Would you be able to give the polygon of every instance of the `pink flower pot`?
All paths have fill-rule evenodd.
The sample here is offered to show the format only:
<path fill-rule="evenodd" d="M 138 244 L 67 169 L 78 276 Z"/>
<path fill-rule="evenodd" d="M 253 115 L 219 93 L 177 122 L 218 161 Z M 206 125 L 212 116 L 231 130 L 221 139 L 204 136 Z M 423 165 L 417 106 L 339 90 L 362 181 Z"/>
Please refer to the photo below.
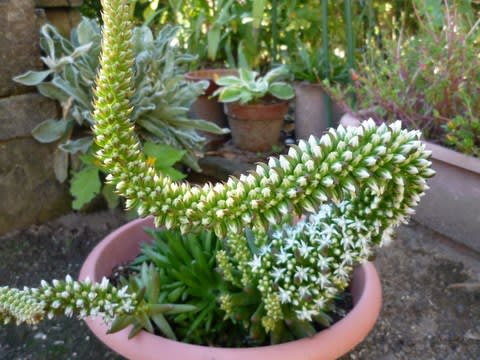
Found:
<path fill-rule="evenodd" d="M 315 336 L 283 344 L 252 348 L 218 348 L 186 344 L 170 340 L 144 331 L 132 339 L 128 340 L 129 328 L 114 334 L 106 335 L 107 328 L 100 319 L 86 319 L 87 325 L 99 339 L 116 352 L 132 360 L 147 360 L 170 359 L 193 360 L 265 360 L 269 359 L 282 360 L 320 360 L 335 359 L 347 353 L 365 338 L 373 327 L 379 314 L 381 306 L 381 287 L 379 278 L 373 263 L 365 263 L 355 270 L 351 287 L 355 307 L 341 320 L 326 330 L 319 332 Z M 90 253 L 83 266 L 80 273 L 80 280 L 88 277 L 97 282 L 104 276 L 109 276 L 114 266 L 133 259 L 138 254 L 140 243 L 151 241 L 150 237 L 143 231 L 144 227 L 153 227 L 152 217 L 133 221 L 121 227 L 108 236 Z"/>

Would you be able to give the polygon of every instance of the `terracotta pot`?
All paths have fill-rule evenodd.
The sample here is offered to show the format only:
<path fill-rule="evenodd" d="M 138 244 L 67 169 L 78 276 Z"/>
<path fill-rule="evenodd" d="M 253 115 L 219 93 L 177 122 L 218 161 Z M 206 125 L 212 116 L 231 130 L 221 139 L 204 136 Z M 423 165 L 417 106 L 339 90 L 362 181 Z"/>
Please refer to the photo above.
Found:
<path fill-rule="evenodd" d="M 283 360 L 328 360 L 335 359 L 347 353 L 363 340 L 373 327 L 378 316 L 381 306 L 381 285 L 373 263 L 366 263 L 355 270 L 351 287 L 355 307 L 341 320 L 328 329 L 321 332 L 312 337 L 277 345 L 252 348 L 243 348 L 239 349 L 207 347 L 176 342 L 144 331 L 132 339 L 128 340 L 129 328 L 114 334 L 106 335 L 107 328 L 100 319 L 87 319 L 87 324 L 96 336 L 113 350 L 129 359 L 138 360 L 176 359 L 187 360 L 209 360 L 213 359 L 224 360 L 264 360 L 268 359 Z M 141 242 L 151 242 L 150 237 L 144 232 L 144 228 L 153 226 L 153 218 L 146 218 L 133 221 L 119 228 L 100 242 L 87 258 L 80 272 L 80 279 L 84 279 L 88 276 L 91 280 L 98 281 L 104 276 L 110 276 L 113 266 L 133 259 L 138 254 Z"/>
<path fill-rule="evenodd" d="M 296 102 L 295 111 L 295 135 L 296 139 L 307 139 L 312 135 L 320 138 L 329 127 L 329 123 L 327 111 L 327 102 L 329 98 L 322 85 L 302 82 L 294 85 Z M 344 112 L 335 104 L 331 102 L 331 122 L 330 126 L 335 126 Z"/>
<path fill-rule="evenodd" d="M 192 71 L 184 75 L 185 79 L 189 81 L 200 81 L 205 80 L 209 81 L 209 85 L 205 92 L 205 94 L 198 97 L 196 101 L 191 106 L 189 112 L 189 116 L 194 119 L 202 119 L 210 121 L 222 128 L 224 128 L 228 126 L 227 118 L 224 112 L 222 103 L 218 102 L 217 97 L 210 97 L 218 87 L 214 80 L 220 77 L 230 75 L 238 75 L 238 70 L 220 69 L 203 69 L 205 70 Z M 207 150 L 214 148 L 228 139 L 228 135 L 219 135 L 206 132 L 201 132 L 201 134 L 207 138 Z"/>
<path fill-rule="evenodd" d="M 237 103 L 226 103 L 225 108 L 234 144 L 241 149 L 255 152 L 258 151 L 270 151 L 273 145 L 278 143 L 285 116 L 288 111 L 289 101 L 280 101 L 280 102 L 261 104 L 248 104 L 244 105 Z"/>

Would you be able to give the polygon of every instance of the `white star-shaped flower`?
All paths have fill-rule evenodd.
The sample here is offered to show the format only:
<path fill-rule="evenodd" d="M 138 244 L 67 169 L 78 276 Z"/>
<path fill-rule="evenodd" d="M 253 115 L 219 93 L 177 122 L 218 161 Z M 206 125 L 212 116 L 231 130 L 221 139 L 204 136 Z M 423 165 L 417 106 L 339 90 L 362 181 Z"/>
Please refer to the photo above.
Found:
<path fill-rule="evenodd" d="M 279 253 L 276 254 L 277 262 L 277 263 L 282 264 L 288 262 L 290 253 L 284 252 L 286 251 L 282 248 Z"/>
<path fill-rule="evenodd" d="M 301 281 L 308 280 L 308 273 L 310 269 L 305 267 L 297 266 L 296 268 L 295 277 L 299 279 Z"/>
<path fill-rule="evenodd" d="M 257 271 L 261 266 L 262 265 L 261 256 L 259 256 L 255 254 L 252 260 L 248 263 L 251 267 L 253 272 L 257 272 Z"/>
<path fill-rule="evenodd" d="M 291 292 L 290 290 L 286 290 L 280 287 L 279 288 L 279 292 L 280 302 L 283 304 L 291 302 Z"/>
<path fill-rule="evenodd" d="M 277 282 L 281 279 L 283 275 L 286 270 L 285 268 L 280 268 L 274 267 L 273 270 L 272 275 L 274 279 L 275 282 Z"/>

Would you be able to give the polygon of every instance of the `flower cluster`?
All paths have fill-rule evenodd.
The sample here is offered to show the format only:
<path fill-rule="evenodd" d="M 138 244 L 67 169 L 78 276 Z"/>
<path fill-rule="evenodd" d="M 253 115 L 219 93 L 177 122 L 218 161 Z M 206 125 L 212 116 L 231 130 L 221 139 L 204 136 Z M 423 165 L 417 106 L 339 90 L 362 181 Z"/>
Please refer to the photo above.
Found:
<path fill-rule="evenodd" d="M 121 0 L 105 1 L 105 24 L 103 50 L 96 91 L 95 136 L 100 149 L 97 154 L 118 193 L 127 198 L 127 207 L 136 208 L 141 216 L 153 214 L 157 225 L 187 232 L 210 228 L 221 238 L 226 237 L 226 252 L 220 255 L 219 262 L 225 275 L 231 279 L 234 273 L 241 277 L 234 282 L 247 287 L 255 286 L 264 295 L 264 326 L 270 330 L 283 316 L 282 306 L 289 304 L 299 319 L 311 319 L 338 290 L 345 287 L 352 267 L 371 253 L 373 245 L 380 244 L 387 238 L 394 226 L 408 218 L 427 187 L 426 180 L 434 174 L 419 132 L 402 130 L 400 122 L 377 127 L 372 120 L 365 121 L 359 128 L 334 128 L 319 139 L 313 137 L 290 148 L 287 154 L 258 165 L 255 171 L 223 183 L 195 186 L 185 183 L 176 183 L 156 171 L 146 158 L 136 137 L 130 117 L 129 98 L 132 92 L 132 62 L 131 25 L 125 3 Z M 319 222 L 303 223 L 293 230 L 269 240 L 267 235 L 269 227 L 285 223 L 291 213 L 315 212 L 320 209 Z M 251 229 L 255 238 L 255 247 L 267 249 L 259 254 L 252 250 L 244 229 Z M 315 271 L 320 266 L 321 272 Z"/>
<path fill-rule="evenodd" d="M 346 201 L 337 206 L 324 205 L 319 212 L 291 227 L 279 228 L 273 232 L 271 241 L 256 254 L 250 264 L 259 279 L 259 289 L 265 297 L 270 296 L 278 299 L 283 309 L 281 319 L 285 318 L 284 314 L 293 311 L 298 319 L 310 321 L 321 313 L 339 292 L 343 291 L 347 287 L 354 266 L 368 259 L 372 252 L 372 235 L 377 235 L 375 229 L 368 226 L 366 222 L 351 214 L 351 204 Z M 277 313 L 270 314 L 267 306 L 267 314 L 266 319 L 278 317 Z"/>
<path fill-rule="evenodd" d="M 213 320 L 218 319 L 215 299 L 233 323 L 242 324 L 259 343 L 270 333 L 272 342 L 292 340 L 291 331 L 297 338 L 315 333 L 311 320 L 321 321 L 333 298 L 347 286 L 353 267 L 371 257 L 376 246 L 388 242 L 395 226 L 407 220 L 427 188 L 426 180 L 434 174 L 429 159 L 430 153 L 421 142 L 419 132 L 403 130 L 400 123 L 377 126 L 372 120 L 364 121 L 358 128 L 333 128 L 319 139 L 313 137 L 290 148 L 287 154 L 258 165 L 252 173 L 220 183 L 200 186 L 174 182 L 156 171 L 143 152 L 130 117 L 133 73 L 132 29 L 126 0 L 104 0 L 104 33 L 100 71 L 97 82 L 95 110 L 95 140 L 99 148 L 97 155 L 116 191 L 127 199 L 127 207 L 137 209 L 140 215 L 153 215 L 157 225 L 193 235 L 173 236 L 158 244 L 166 256 L 152 256 L 172 283 L 160 289 L 153 269 L 151 305 L 146 305 L 125 290 L 117 290 L 104 281 L 100 284 L 78 283 L 69 278 L 63 282 L 43 283 L 42 288 L 19 290 L 0 287 L 0 319 L 34 322 L 46 316 L 77 313 L 82 317 L 99 314 L 109 320 L 118 315 L 122 326 L 132 323 L 137 333 L 142 327 L 154 331 L 148 316 L 155 316 L 159 311 L 176 313 L 193 310 L 192 306 L 172 310 L 171 305 L 155 304 L 159 299 L 184 300 L 191 296 L 200 310 L 196 320 L 190 321 L 192 315 L 181 316 L 183 323 L 188 323 L 187 338 L 194 332 L 198 339 L 206 338 L 197 328 L 202 323 L 208 331 Z M 199 236 L 203 246 L 196 246 L 196 236 L 206 229 L 214 231 L 219 240 L 213 248 L 210 236 Z M 300 214 L 311 213 L 308 219 L 286 228 L 292 214 Z M 122 321 L 122 316 L 131 312 L 139 315 L 137 320 Z M 207 259 L 216 259 L 222 278 L 214 271 L 214 264 Z M 164 334 L 172 333 L 170 327 L 164 327 Z M 155 324 L 165 324 L 163 316 Z"/>
<path fill-rule="evenodd" d="M 127 287 L 119 289 L 111 285 L 105 277 L 101 283 L 92 283 L 88 280 L 82 282 L 74 281 L 68 274 L 64 281 L 53 280 L 51 284 L 45 281 L 41 281 L 41 288 L 26 288 L 22 290 L 6 287 L 0 287 L 0 318 L 5 323 L 12 321 L 19 323 L 24 322 L 31 324 L 36 323 L 46 317 L 51 318 L 56 315 L 63 314 L 67 316 L 77 315 L 82 318 L 89 316 L 101 316 L 106 323 L 110 323 L 116 316 L 133 313 L 136 309 L 138 302 L 135 295 L 130 293 Z"/>
<path fill-rule="evenodd" d="M 221 237 L 229 233 L 239 233 L 247 227 L 265 230 L 269 224 L 276 224 L 293 208 L 298 214 L 305 210 L 313 211 L 329 200 L 340 201 L 345 194 L 356 193 L 359 188 L 366 186 L 382 189 L 395 173 L 400 172 L 400 178 L 407 174 L 415 174 L 421 181 L 434 174 L 429 167 L 428 154 L 418 139 L 418 133 L 402 130 L 399 123 L 377 128 L 372 121 L 365 122 L 362 127 L 345 129 L 341 127 L 326 134 L 319 140 L 312 137 L 308 142 L 301 141 L 299 146 L 292 146 L 288 154 L 270 160 L 268 164 L 260 164 L 255 171 L 248 175 L 230 179 L 224 184 L 207 184 L 202 187 L 176 183 L 156 171 L 143 154 L 130 119 L 129 99 L 133 90 L 131 85 L 133 57 L 131 38 L 131 25 L 125 3 L 120 0 L 105 1 L 105 25 L 102 57 L 96 92 L 95 129 L 96 141 L 100 148 L 97 155 L 109 175 L 107 179 L 114 185 L 118 193 L 127 198 L 127 207 L 136 208 L 141 216 L 154 214 L 157 226 L 179 229 L 184 232 L 210 227 Z"/>

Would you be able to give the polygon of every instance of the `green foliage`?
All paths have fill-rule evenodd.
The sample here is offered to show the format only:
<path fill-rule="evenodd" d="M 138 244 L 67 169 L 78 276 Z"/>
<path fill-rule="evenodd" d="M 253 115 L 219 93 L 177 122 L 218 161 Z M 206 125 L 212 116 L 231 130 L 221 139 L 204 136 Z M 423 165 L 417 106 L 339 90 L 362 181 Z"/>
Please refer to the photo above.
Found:
<path fill-rule="evenodd" d="M 346 66 L 340 62 L 338 57 L 333 57 L 334 63 L 330 62 L 327 58 L 327 55 L 323 49 L 315 45 L 304 43 L 299 39 L 297 41 L 296 51 L 289 52 L 287 62 L 289 67 L 296 80 L 300 80 L 307 81 L 311 83 L 318 83 L 326 79 L 334 83 L 346 83 L 349 78 L 349 73 Z"/>
<path fill-rule="evenodd" d="M 83 3 L 80 7 L 80 11 L 82 15 L 83 16 L 94 19 L 100 19 L 101 17 L 101 1 L 99 0 L 83 0 Z"/>
<path fill-rule="evenodd" d="M 155 239 L 152 243 L 143 245 L 139 256 L 132 264 L 133 269 L 138 270 L 137 281 L 142 277 L 148 264 L 150 271 L 157 271 L 156 283 L 161 284 L 162 290 L 155 299 L 161 302 L 180 302 L 196 309 L 195 312 L 176 314 L 167 317 L 168 321 L 174 325 L 175 332 L 182 341 L 197 343 L 213 343 L 224 342 L 230 346 L 234 346 L 238 338 L 231 338 L 225 335 L 242 330 L 229 322 L 222 321 L 225 315 L 224 311 L 220 309 L 218 301 L 219 296 L 234 287 L 225 282 L 218 271 L 215 257 L 217 252 L 222 248 L 222 241 L 211 232 L 205 231 L 195 234 L 182 235 L 177 231 L 156 230 L 151 229 L 147 232 Z M 145 293 L 149 292 L 148 285 Z"/>
<path fill-rule="evenodd" d="M 205 84 L 188 82 L 183 79 L 182 70 L 194 57 L 180 51 L 169 44 L 175 37 L 178 29 L 167 26 L 161 30 L 155 39 L 149 28 L 141 27 L 135 29 L 136 69 L 134 102 L 136 107 L 133 115 L 143 141 L 162 144 L 169 148 L 169 154 L 174 156 L 176 162 L 182 162 L 200 172 L 196 158 L 201 154 L 205 138 L 198 134 L 196 130 L 218 133 L 225 132 L 210 122 L 188 118 L 187 113 L 191 104 L 203 91 Z M 92 118 L 93 87 L 99 63 L 100 45 L 101 37 L 100 28 L 96 21 L 84 18 L 72 34 L 71 39 L 66 39 L 51 25 L 44 25 L 41 30 L 41 46 L 45 55 L 42 59 L 49 69 L 44 71 L 29 71 L 22 75 L 15 77 L 14 80 L 25 85 L 36 86 L 40 94 L 61 102 L 64 116 L 60 119 L 49 119 L 39 124 L 33 129 L 32 134 L 37 141 L 44 143 L 59 142 L 59 149 L 71 155 L 88 153 L 93 145 L 90 129 L 94 122 Z M 97 165 L 93 162 L 85 162 L 78 168 L 72 166 L 73 174 L 71 192 L 76 198 L 73 204 L 73 209 L 80 209 L 100 191 L 93 179 L 98 176 L 93 169 Z M 59 180 L 64 182 L 70 165 L 68 156 L 57 155 L 55 166 L 55 171 Z M 157 167 L 177 180 L 184 176 L 173 168 L 173 162 L 164 158 L 156 161 Z M 82 190 L 79 184 L 83 180 L 88 180 L 89 186 Z M 155 157 L 159 151 L 148 155 Z M 75 175 L 78 170 L 81 174 Z"/>
<path fill-rule="evenodd" d="M 411 35 L 406 33 L 406 28 L 399 29 L 398 36 L 384 37 L 381 46 L 372 47 L 367 53 L 357 72 L 353 73 L 354 83 L 351 87 L 329 87 L 337 99 L 345 99 L 350 92 L 354 92 L 358 101 L 357 106 L 359 117 L 372 116 L 375 120 L 391 122 L 400 119 L 406 126 L 422 130 L 426 138 L 451 146 L 467 154 L 478 155 L 480 146 L 480 139 L 478 129 L 480 106 L 480 59 L 478 55 L 478 46 L 480 39 L 479 21 L 475 23 L 471 21 L 472 7 L 451 5 L 434 6 L 437 2 L 425 2 L 419 1 L 416 10 L 419 26 L 418 32 Z"/>
<path fill-rule="evenodd" d="M 166 317 L 168 315 L 189 313 L 196 310 L 195 306 L 184 304 L 179 304 L 163 303 L 160 296 L 165 287 L 165 283 L 161 282 L 158 269 L 153 266 L 149 266 L 145 263 L 143 263 L 137 275 L 131 275 L 128 280 L 124 278 L 120 279 L 120 284 L 137 294 L 137 300 L 142 303 L 135 311 L 117 316 L 110 326 L 109 333 L 114 333 L 122 330 L 128 326 L 133 325 L 128 337 L 131 338 L 138 334 L 141 330 L 145 330 L 154 333 L 156 327 L 165 336 L 176 341 L 176 337 Z"/>
<path fill-rule="evenodd" d="M 100 193 L 102 185 L 100 178 L 100 170 L 96 167 L 87 165 L 79 171 L 75 173 L 71 181 L 70 187 L 70 191 L 74 199 L 72 206 L 73 210 L 78 210 L 82 209 L 84 205 L 89 203 L 90 201 L 94 199 L 96 195 Z"/>
<path fill-rule="evenodd" d="M 244 69 L 239 69 L 239 76 L 227 76 L 219 78 L 216 82 L 220 87 L 213 95 L 219 95 L 219 101 L 227 103 L 232 102 L 238 102 L 242 104 L 255 103 L 265 99 L 265 97 L 269 95 L 281 100 L 289 100 L 295 96 L 292 86 L 287 83 L 279 80 L 288 77 L 289 71 L 284 65 L 271 70 L 261 78 L 257 72 Z"/>
<path fill-rule="evenodd" d="M 447 134 L 445 138 L 446 144 L 452 146 L 465 154 L 480 157 L 480 119 L 472 114 L 468 114 L 466 118 L 457 114 L 453 119 L 449 120 L 447 124 L 443 126 Z"/>

